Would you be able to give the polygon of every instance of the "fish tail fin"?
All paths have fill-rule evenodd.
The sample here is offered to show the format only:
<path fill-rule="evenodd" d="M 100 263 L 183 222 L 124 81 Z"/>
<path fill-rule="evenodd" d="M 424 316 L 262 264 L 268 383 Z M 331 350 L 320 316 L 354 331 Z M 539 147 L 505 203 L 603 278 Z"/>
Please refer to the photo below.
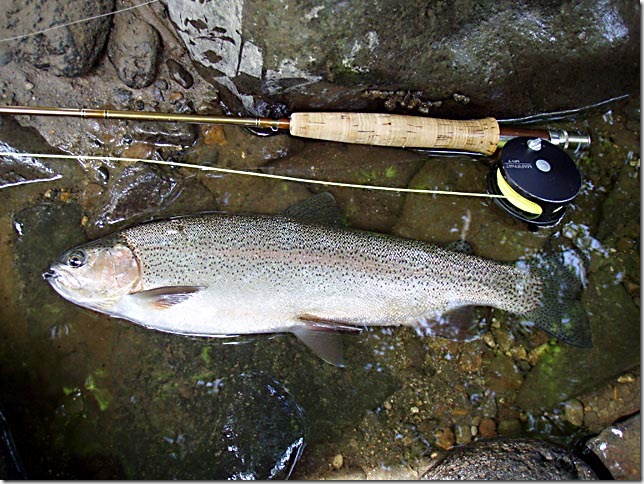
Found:
<path fill-rule="evenodd" d="M 585 262 L 580 254 L 574 249 L 565 248 L 556 252 L 547 252 L 532 259 L 527 263 L 532 274 L 539 278 L 541 283 L 541 296 L 537 307 L 521 315 L 523 322 L 529 325 L 533 325 L 562 341 L 577 347 L 592 348 L 592 338 L 589 321 L 581 299 L 581 292 L 585 284 L 586 276 Z"/>

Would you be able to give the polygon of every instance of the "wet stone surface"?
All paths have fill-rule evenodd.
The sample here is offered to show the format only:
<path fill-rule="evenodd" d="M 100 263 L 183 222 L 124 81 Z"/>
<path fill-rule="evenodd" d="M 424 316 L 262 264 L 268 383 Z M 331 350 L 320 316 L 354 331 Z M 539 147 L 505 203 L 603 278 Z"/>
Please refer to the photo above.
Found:
<path fill-rule="evenodd" d="M 116 15 L 111 33 L 107 49 L 109 58 L 115 68 L 120 79 L 130 88 L 139 89 L 149 85 L 155 80 L 158 61 L 158 51 L 160 47 L 160 42 L 158 34 L 154 28 L 128 12 Z"/>
<path fill-rule="evenodd" d="M 436 463 L 421 478 L 425 480 L 545 480 L 589 480 L 596 479 L 594 472 L 584 461 L 565 450 L 538 440 L 520 439 L 490 439 L 455 448 Z"/>
<path fill-rule="evenodd" d="M 586 446 L 600 458 L 615 480 L 632 480 L 636 481 L 641 479 L 641 417 L 638 412 L 636 415 L 624 421 L 615 424 L 603 430 L 599 435 L 588 442 Z"/>

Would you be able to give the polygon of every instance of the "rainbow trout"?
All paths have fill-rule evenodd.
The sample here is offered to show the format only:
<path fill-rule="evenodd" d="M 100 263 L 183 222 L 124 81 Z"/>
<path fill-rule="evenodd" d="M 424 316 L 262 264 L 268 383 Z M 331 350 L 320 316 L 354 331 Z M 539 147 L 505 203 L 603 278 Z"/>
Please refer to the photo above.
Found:
<path fill-rule="evenodd" d="M 331 194 L 320 194 L 288 210 L 284 215 L 247 215 L 214 213 L 145 223 L 66 251 L 43 276 L 60 295 L 77 305 L 161 331 L 194 336 L 225 336 L 255 333 L 292 332 L 326 360 L 339 365 L 343 356 L 336 344 L 338 332 L 354 332 L 365 326 L 418 325 L 437 328 L 436 334 L 458 336 L 460 323 L 441 317 L 467 306 L 489 306 L 521 315 L 522 319 L 573 345 L 590 346 L 590 336 L 585 311 L 577 297 L 581 285 L 556 261 L 544 259 L 538 264 L 508 265 L 421 242 L 330 225 L 312 217 L 309 208 L 337 215 L 337 207 Z"/>

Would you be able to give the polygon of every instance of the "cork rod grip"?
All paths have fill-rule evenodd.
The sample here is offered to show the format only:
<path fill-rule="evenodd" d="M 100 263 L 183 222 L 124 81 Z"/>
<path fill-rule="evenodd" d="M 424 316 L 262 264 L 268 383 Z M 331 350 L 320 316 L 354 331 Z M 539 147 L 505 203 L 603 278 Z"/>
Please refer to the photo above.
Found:
<path fill-rule="evenodd" d="M 435 148 L 465 150 L 489 155 L 496 151 L 499 140 L 499 125 L 493 117 L 476 120 L 451 120 L 413 116 L 386 114 L 319 112 L 304 112 L 302 113 L 293 113 L 290 118 L 290 135 L 301 137 L 349 143 L 416 148 Z"/>

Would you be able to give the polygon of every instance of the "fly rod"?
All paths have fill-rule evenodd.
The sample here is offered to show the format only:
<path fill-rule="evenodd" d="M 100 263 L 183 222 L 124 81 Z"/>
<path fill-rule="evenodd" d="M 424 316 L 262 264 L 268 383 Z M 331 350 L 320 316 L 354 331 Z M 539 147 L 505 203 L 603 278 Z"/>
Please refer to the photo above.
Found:
<path fill-rule="evenodd" d="M 0 114 L 11 115 L 35 115 L 124 120 L 181 122 L 269 128 L 275 131 L 287 129 L 292 136 L 321 140 L 380 146 L 458 150 L 491 155 L 508 140 L 518 137 L 540 138 L 563 148 L 586 146 L 590 145 L 590 136 L 571 134 L 564 130 L 532 129 L 500 125 L 495 118 L 489 117 L 473 120 L 457 120 L 379 113 L 325 112 L 306 112 L 292 113 L 289 118 L 276 119 L 259 117 L 241 117 L 99 109 L 18 106 L 0 106 Z"/>

